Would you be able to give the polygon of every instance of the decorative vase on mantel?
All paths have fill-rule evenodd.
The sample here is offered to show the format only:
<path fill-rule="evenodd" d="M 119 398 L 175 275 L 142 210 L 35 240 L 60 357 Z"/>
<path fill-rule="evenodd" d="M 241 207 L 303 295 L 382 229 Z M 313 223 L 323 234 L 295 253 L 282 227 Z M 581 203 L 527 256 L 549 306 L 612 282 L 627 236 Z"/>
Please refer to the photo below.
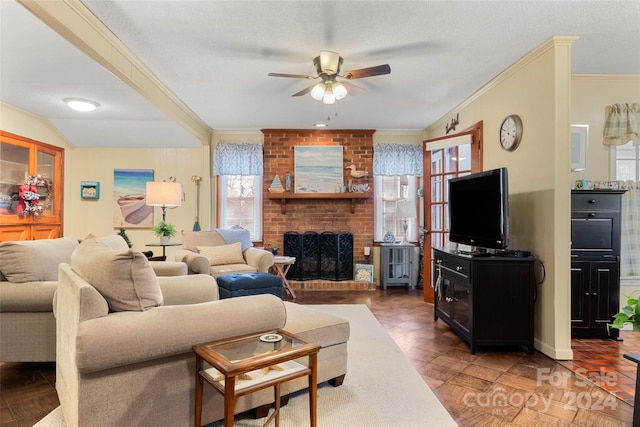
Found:
<path fill-rule="evenodd" d="M 168 236 L 160 236 L 160 244 L 163 245 L 169 245 L 170 243 L 170 237 Z"/>

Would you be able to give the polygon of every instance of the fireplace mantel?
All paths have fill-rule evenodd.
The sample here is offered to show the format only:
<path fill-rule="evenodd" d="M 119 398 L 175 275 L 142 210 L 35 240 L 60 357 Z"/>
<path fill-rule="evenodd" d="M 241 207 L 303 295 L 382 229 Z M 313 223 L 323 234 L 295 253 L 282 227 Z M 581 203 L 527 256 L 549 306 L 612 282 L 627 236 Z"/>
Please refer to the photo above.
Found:
<path fill-rule="evenodd" d="M 346 193 L 266 193 L 266 197 L 272 200 L 280 200 L 281 204 L 281 210 L 284 215 L 286 212 L 286 204 L 287 200 L 306 199 L 351 199 L 351 213 L 355 213 L 355 199 L 365 199 L 369 198 L 369 193 L 362 193 L 348 192 Z"/>

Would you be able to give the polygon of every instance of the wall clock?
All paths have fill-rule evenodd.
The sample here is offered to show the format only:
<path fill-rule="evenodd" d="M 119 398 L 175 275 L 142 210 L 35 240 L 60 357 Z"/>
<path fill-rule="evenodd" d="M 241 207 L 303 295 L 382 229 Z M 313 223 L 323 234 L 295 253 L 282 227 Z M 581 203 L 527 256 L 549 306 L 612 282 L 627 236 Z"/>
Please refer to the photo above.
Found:
<path fill-rule="evenodd" d="M 500 143 L 502 148 L 508 151 L 514 151 L 518 146 L 521 140 L 523 131 L 522 121 L 518 115 L 508 115 L 503 121 L 500 127 Z"/>

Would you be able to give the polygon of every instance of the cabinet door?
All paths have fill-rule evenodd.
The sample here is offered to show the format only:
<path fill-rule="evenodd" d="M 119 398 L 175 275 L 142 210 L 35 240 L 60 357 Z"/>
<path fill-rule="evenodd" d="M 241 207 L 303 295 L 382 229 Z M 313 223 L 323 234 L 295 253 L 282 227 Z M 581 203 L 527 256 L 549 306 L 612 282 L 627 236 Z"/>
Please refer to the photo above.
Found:
<path fill-rule="evenodd" d="M 589 327 L 589 308 L 590 286 L 590 273 L 589 262 L 583 262 L 573 261 L 571 265 L 571 323 L 572 327 Z"/>
<path fill-rule="evenodd" d="M 64 149 L 5 132 L 0 130 L 0 241 L 13 240 L 23 240 L 47 238 L 54 238 L 62 235 Z M 38 175 L 42 178 L 35 187 L 38 197 L 35 202 L 30 202 L 40 209 L 37 213 L 24 215 L 25 207 L 27 203 L 25 188 L 21 191 L 28 177 Z"/>
<path fill-rule="evenodd" d="M 452 318 L 452 293 L 453 283 L 444 273 L 441 277 L 440 283 L 435 292 L 437 315 L 448 318 Z"/>
<path fill-rule="evenodd" d="M 459 282 L 453 282 L 451 289 L 452 295 L 452 312 L 453 321 L 461 327 L 467 333 L 471 331 L 472 324 L 471 311 L 471 295 L 470 286 L 467 284 L 463 284 Z"/>
<path fill-rule="evenodd" d="M 591 302 L 590 306 L 592 326 L 600 326 L 606 328 L 606 324 L 612 322 L 612 317 L 618 310 L 619 299 L 618 276 L 618 262 L 591 262 L 590 292 Z"/>

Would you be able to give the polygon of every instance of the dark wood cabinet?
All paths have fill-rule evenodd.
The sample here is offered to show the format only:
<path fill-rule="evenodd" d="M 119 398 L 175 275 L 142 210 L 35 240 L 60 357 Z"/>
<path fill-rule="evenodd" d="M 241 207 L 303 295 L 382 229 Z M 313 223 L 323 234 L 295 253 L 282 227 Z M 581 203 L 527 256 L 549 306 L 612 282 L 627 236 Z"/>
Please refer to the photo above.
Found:
<path fill-rule="evenodd" d="M 616 328 L 608 332 L 606 325 L 612 322 L 612 316 L 619 311 L 620 286 L 619 271 L 621 204 L 621 196 L 625 191 L 613 190 L 573 190 L 571 198 L 571 258 L 571 324 L 573 337 L 610 337 L 618 340 L 619 332 Z"/>
<path fill-rule="evenodd" d="M 523 346 L 530 353 L 534 353 L 534 306 L 536 295 L 536 289 L 534 268 L 535 256 L 519 257 L 511 255 L 500 255 L 475 257 L 458 253 L 454 249 L 434 248 L 434 267 L 435 293 L 434 320 L 442 319 L 462 339 L 469 344 L 471 354 L 475 354 L 478 346 Z"/>

